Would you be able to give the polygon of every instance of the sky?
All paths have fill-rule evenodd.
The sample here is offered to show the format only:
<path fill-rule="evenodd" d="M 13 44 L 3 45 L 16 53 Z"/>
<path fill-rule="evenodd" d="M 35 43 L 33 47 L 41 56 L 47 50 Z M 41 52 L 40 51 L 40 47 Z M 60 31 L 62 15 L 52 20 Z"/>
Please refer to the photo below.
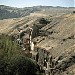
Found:
<path fill-rule="evenodd" d="M 75 7 L 74 2 L 75 4 L 75 0 L 0 0 L 0 5 L 5 5 L 15 7 L 21 8 L 26 7 L 39 6 L 39 5 L 44 6 L 56 6 L 69 7 Z"/>

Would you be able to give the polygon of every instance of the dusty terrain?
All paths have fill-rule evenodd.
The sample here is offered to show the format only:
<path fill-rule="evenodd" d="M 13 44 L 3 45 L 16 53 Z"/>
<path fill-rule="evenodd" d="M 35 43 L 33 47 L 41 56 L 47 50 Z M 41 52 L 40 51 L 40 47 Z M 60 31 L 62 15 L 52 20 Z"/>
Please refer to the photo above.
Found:
<path fill-rule="evenodd" d="M 74 55 L 75 58 L 75 14 L 75 13 L 71 13 L 73 12 L 73 8 L 70 10 L 71 12 L 64 13 L 66 12 L 64 11 L 57 13 L 57 15 L 53 14 L 54 15 L 49 14 L 50 10 L 49 12 L 47 11 L 48 9 L 45 10 L 44 8 L 42 11 L 40 11 L 32 13 L 31 14 L 24 17 L 15 18 L 0 20 L 0 33 L 3 33 L 12 35 L 17 34 L 19 33 L 17 29 L 20 28 L 24 31 L 27 31 L 29 27 L 32 27 L 34 30 L 38 25 L 39 30 L 39 34 L 35 29 L 35 32 L 38 33 L 38 36 L 34 36 L 33 41 L 37 42 L 37 46 L 43 48 L 44 48 L 51 53 L 51 55 L 55 58 L 61 55 L 63 55 L 63 58 L 65 58 L 69 56 L 71 57 L 71 54 Z M 64 75 L 68 75 L 66 74 L 68 71 L 71 72 L 73 71 L 75 74 L 75 59 L 74 60 L 73 64 L 74 62 L 74 64 L 70 65 L 66 70 L 64 73 Z M 40 22 L 39 24 L 39 19 L 41 18 L 45 18 L 48 22 L 49 20 L 49 23 L 44 25 L 45 24 L 41 24 L 41 28 L 39 28 Z M 69 11 L 68 8 L 67 11 Z M 51 13 L 53 13 L 52 11 Z"/>

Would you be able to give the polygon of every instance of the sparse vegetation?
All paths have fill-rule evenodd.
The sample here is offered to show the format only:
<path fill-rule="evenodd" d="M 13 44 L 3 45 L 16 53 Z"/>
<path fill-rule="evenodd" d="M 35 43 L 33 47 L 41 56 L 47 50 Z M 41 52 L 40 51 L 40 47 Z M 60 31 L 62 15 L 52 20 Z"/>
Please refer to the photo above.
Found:
<path fill-rule="evenodd" d="M 29 38 L 28 33 L 29 35 L 29 27 L 33 28 L 32 36 L 32 40 L 35 44 L 36 48 L 38 45 L 39 49 L 40 50 L 36 50 L 39 51 L 39 58 L 42 59 L 37 62 L 41 61 L 43 66 L 43 59 L 46 54 L 48 58 L 49 53 L 45 52 L 47 50 L 55 61 L 56 70 L 53 71 L 54 75 L 62 75 L 66 73 L 65 71 L 68 71 L 68 73 L 65 75 L 74 75 L 74 73 L 72 73 L 72 71 L 75 71 L 74 69 L 75 69 L 74 65 L 75 63 L 75 30 L 74 31 L 75 25 L 75 17 L 74 19 L 75 14 L 72 13 L 75 13 L 74 8 L 58 7 L 52 7 L 38 6 L 22 8 L 17 8 L 2 6 L 0 5 L 0 24 L 0 33 L 6 33 L 6 34 L 14 36 L 15 40 L 18 39 L 19 41 L 18 37 L 20 34 L 20 38 L 22 42 L 22 43 L 21 47 L 25 45 L 24 43 L 25 38 Z M 44 74 L 39 72 L 37 64 L 32 61 L 32 60 L 27 57 L 25 57 L 29 55 L 27 54 L 26 56 L 25 54 L 24 50 L 27 50 L 26 49 L 25 47 L 21 48 L 24 49 L 23 51 L 18 46 L 16 42 L 11 39 L 13 38 L 6 35 L 0 35 L 0 75 L 44 75 Z M 22 30 L 22 31 L 19 35 L 19 31 Z M 41 49 L 41 48 L 45 49 L 44 51 L 42 50 Z M 71 72 L 69 72 L 69 71 L 69 67 Z M 4 19 L 6 20 L 1 20 Z M 58 68 L 58 72 L 57 70 Z M 35 12 L 36 11 L 38 12 Z M 13 19 L 10 19 L 11 18 Z"/>
<path fill-rule="evenodd" d="M 46 18 L 41 18 L 39 21 L 40 24 L 48 24 L 50 22 L 44 19 Z"/>

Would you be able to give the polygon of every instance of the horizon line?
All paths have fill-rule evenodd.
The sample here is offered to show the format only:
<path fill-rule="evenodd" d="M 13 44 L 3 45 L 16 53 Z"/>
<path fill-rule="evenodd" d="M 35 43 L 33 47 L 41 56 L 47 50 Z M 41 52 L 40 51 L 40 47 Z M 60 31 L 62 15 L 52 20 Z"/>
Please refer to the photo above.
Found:
<path fill-rule="evenodd" d="M 7 5 L 0 4 L 0 6 L 6 6 L 10 7 L 19 8 L 31 7 L 39 7 L 37 6 L 44 7 L 42 6 L 51 7 L 58 7 L 69 8 L 75 8 L 75 6 L 55 6 L 43 5 L 39 5 L 31 6 L 19 7 Z"/>

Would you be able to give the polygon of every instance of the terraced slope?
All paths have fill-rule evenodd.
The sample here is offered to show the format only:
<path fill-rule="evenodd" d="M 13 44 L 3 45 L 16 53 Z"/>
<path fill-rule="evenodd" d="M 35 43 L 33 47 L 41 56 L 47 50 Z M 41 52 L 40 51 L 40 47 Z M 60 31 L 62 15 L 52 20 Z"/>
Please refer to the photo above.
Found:
<path fill-rule="evenodd" d="M 43 11 L 31 13 L 30 15 L 18 18 L 7 19 L 1 20 L 0 21 L 0 33 L 3 33 L 12 35 L 20 33 L 18 31 L 18 29 L 23 29 L 21 30 L 26 31 L 30 28 L 28 27 L 32 27 L 34 29 L 33 33 L 34 31 L 34 36 L 33 34 L 34 38 L 32 40 L 36 42 L 37 42 L 37 46 L 41 48 L 43 48 L 50 52 L 54 59 L 55 58 L 61 56 L 63 56 L 63 60 L 65 57 L 69 59 L 71 57 L 75 57 L 75 14 L 73 13 L 68 13 L 68 12 L 64 14 L 60 15 L 58 15 L 54 16 L 54 14 L 52 15 L 47 14 L 45 10 L 43 10 Z M 72 70 L 74 71 L 74 66 L 75 66 L 73 61 L 70 63 L 73 63 L 69 66 L 68 66 L 67 70 Z M 41 22 L 40 21 L 41 19 L 45 20 Z M 36 33 L 37 35 L 37 36 L 35 35 Z M 46 10 L 48 10 L 47 8 Z M 47 22 L 49 23 L 46 23 Z M 73 69 L 72 68 L 73 66 Z"/>
<path fill-rule="evenodd" d="M 62 58 L 58 61 L 61 62 L 63 61 L 65 63 L 58 63 L 58 65 L 56 65 L 58 69 L 63 68 L 61 69 L 67 68 L 67 70 L 61 75 L 68 75 L 67 72 L 71 73 L 72 75 L 72 70 L 74 74 L 75 72 L 75 64 L 74 66 L 75 62 L 75 14 L 67 14 L 59 17 L 51 18 L 51 22 L 45 26 L 40 29 L 41 33 L 39 34 L 41 35 L 33 39 L 38 43 L 37 45 L 38 47 L 43 48 L 50 52 L 52 56 L 56 59 L 59 57 Z"/>
<path fill-rule="evenodd" d="M 47 25 L 40 29 L 46 33 L 44 35 L 46 34 L 46 36 L 43 36 L 45 39 L 46 40 L 42 40 L 38 45 L 39 46 L 45 48 L 53 54 L 54 57 L 55 55 L 55 57 L 59 55 L 71 46 L 74 45 L 75 41 L 75 14 L 66 14 L 68 15 L 64 15 L 60 17 L 52 18 L 54 19 L 50 22 L 51 23 Z M 40 34 L 41 38 L 42 37 L 41 35 L 43 34 Z"/>

